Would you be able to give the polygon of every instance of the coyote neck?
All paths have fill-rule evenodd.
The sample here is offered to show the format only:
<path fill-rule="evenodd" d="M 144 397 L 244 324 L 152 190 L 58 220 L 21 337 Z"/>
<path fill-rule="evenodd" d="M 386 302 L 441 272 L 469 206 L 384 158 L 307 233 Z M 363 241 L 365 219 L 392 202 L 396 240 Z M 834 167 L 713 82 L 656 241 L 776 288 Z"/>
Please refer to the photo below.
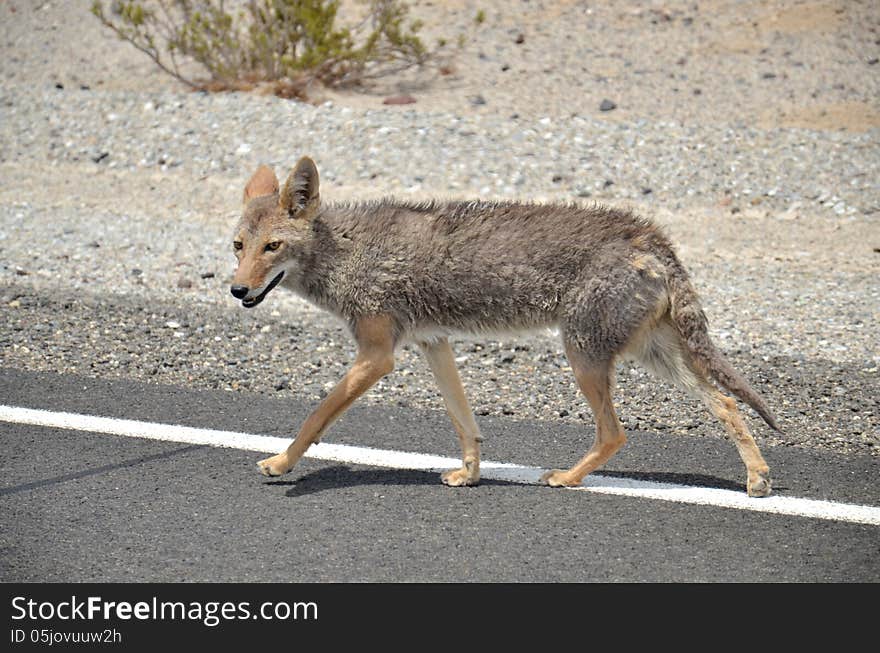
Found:
<path fill-rule="evenodd" d="M 350 301 L 346 296 L 346 290 L 350 285 L 346 280 L 348 263 L 355 245 L 349 234 L 343 229 L 337 228 L 323 211 L 314 218 L 311 240 L 304 250 L 300 260 L 301 271 L 293 289 L 305 299 L 319 307 L 347 320 L 351 320 Z"/>

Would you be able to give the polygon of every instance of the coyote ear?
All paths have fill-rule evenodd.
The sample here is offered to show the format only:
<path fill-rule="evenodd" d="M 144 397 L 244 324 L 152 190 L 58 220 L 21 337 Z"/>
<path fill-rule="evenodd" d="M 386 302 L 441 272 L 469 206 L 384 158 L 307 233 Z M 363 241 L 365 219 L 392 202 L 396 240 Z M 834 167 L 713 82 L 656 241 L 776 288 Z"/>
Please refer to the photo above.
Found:
<path fill-rule="evenodd" d="M 294 169 L 290 174 L 280 195 L 280 204 L 291 217 L 319 198 L 319 177 L 317 169 L 313 161 L 308 157 L 304 157 L 299 160 Z"/>
<path fill-rule="evenodd" d="M 279 189 L 279 183 L 275 174 L 267 165 L 260 165 L 246 185 L 244 190 L 243 201 L 245 203 L 256 197 L 278 193 Z"/>

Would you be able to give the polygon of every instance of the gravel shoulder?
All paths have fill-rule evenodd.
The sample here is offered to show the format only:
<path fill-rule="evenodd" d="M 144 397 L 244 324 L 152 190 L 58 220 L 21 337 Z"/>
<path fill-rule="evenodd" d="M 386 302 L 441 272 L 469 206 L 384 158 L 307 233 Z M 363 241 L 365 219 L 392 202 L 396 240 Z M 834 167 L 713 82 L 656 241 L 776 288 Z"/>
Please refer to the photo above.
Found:
<path fill-rule="evenodd" d="M 61 371 L 319 400 L 341 376 L 354 351 L 343 327 L 296 297 L 278 292 L 252 313 L 243 311 L 226 291 L 234 262 L 228 242 L 247 176 L 261 162 L 284 174 L 302 153 L 317 160 L 325 198 L 343 200 L 383 196 L 516 198 L 630 205 L 666 226 L 704 299 L 715 339 L 780 415 L 784 437 L 755 424 L 762 446 L 794 446 L 878 455 L 880 451 L 880 286 L 880 158 L 878 113 L 878 19 L 868 3 L 699 3 L 641 3 L 623 12 L 612 3 L 558 2 L 523 3 L 522 11 L 501 11 L 510 3 L 482 2 L 487 20 L 477 28 L 470 3 L 413 3 L 429 34 L 452 29 L 468 36 L 451 74 L 413 73 L 357 91 L 323 92 L 315 105 L 252 95 L 189 93 L 155 71 L 136 52 L 104 33 L 85 9 L 58 2 L 12 1 L 0 10 L 0 366 Z M 476 413 L 591 424 L 554 335 L 532 334 L 516 340 L 458 342 L 455 347 Z M 620 366 L 618 399 L 627 427 L 691 437 L 721 437 L 721 428 L 688 398 L 635 368 Z M 403 349 L 397 371 L 363 400 L 440 409 L 427 368 L 415 351 Z M 382 97 L 404 91 L 418 100 L 404 107 L 384 107 Z M 605 97 L 617 103 L 614 111 L 597 110 Z"/>

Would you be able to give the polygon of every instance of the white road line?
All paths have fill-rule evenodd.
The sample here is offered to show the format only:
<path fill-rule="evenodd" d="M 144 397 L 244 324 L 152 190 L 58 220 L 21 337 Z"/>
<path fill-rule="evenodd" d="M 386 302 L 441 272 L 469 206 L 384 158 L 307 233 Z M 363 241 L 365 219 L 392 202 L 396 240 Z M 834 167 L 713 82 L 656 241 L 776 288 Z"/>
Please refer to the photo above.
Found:
<path fill-rule="evenodd" d="M 636 480 L 607 476 L 588 476 L 582 486 L 566 489 L 737 509 L 880 526 L 880 507 L 852 504 L 775 495 L 767 498 L 749 498 L 744 491 L 737 491 Z M 240 449 L 268 453 L 280 452 L 289 444 L 289 439 L 236 432 L 215 430 L 0 405 L 0 421 L 139 438 Z M 305 456 L 314 459 L 389 468 L 438 471 L 460 466 L 460 460 L 435 455 L 326 443 L 312 446 Z M 545 469 L 502 462 L 481 461 L 481 471 L 484 478 L 536 485 Z"/>

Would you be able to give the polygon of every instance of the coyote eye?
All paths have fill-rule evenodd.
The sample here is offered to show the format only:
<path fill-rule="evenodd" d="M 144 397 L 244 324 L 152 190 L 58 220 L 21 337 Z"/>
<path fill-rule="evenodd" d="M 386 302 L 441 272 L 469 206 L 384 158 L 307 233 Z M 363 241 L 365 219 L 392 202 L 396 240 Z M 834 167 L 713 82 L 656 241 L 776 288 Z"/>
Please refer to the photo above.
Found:
<path fill-rule="evenodd" d="M 235 250 L 241 250 L 243 246 L 242 242 L 237 240 L 233 242 L 233 246 Z"/>
<path fill-rule="evenodd" d="M 272 241 L 274 242 L 267 243 L 265 247 L 265 251 L 274 251 L 278 250 L 281 245 L 281 241 Z"/>

